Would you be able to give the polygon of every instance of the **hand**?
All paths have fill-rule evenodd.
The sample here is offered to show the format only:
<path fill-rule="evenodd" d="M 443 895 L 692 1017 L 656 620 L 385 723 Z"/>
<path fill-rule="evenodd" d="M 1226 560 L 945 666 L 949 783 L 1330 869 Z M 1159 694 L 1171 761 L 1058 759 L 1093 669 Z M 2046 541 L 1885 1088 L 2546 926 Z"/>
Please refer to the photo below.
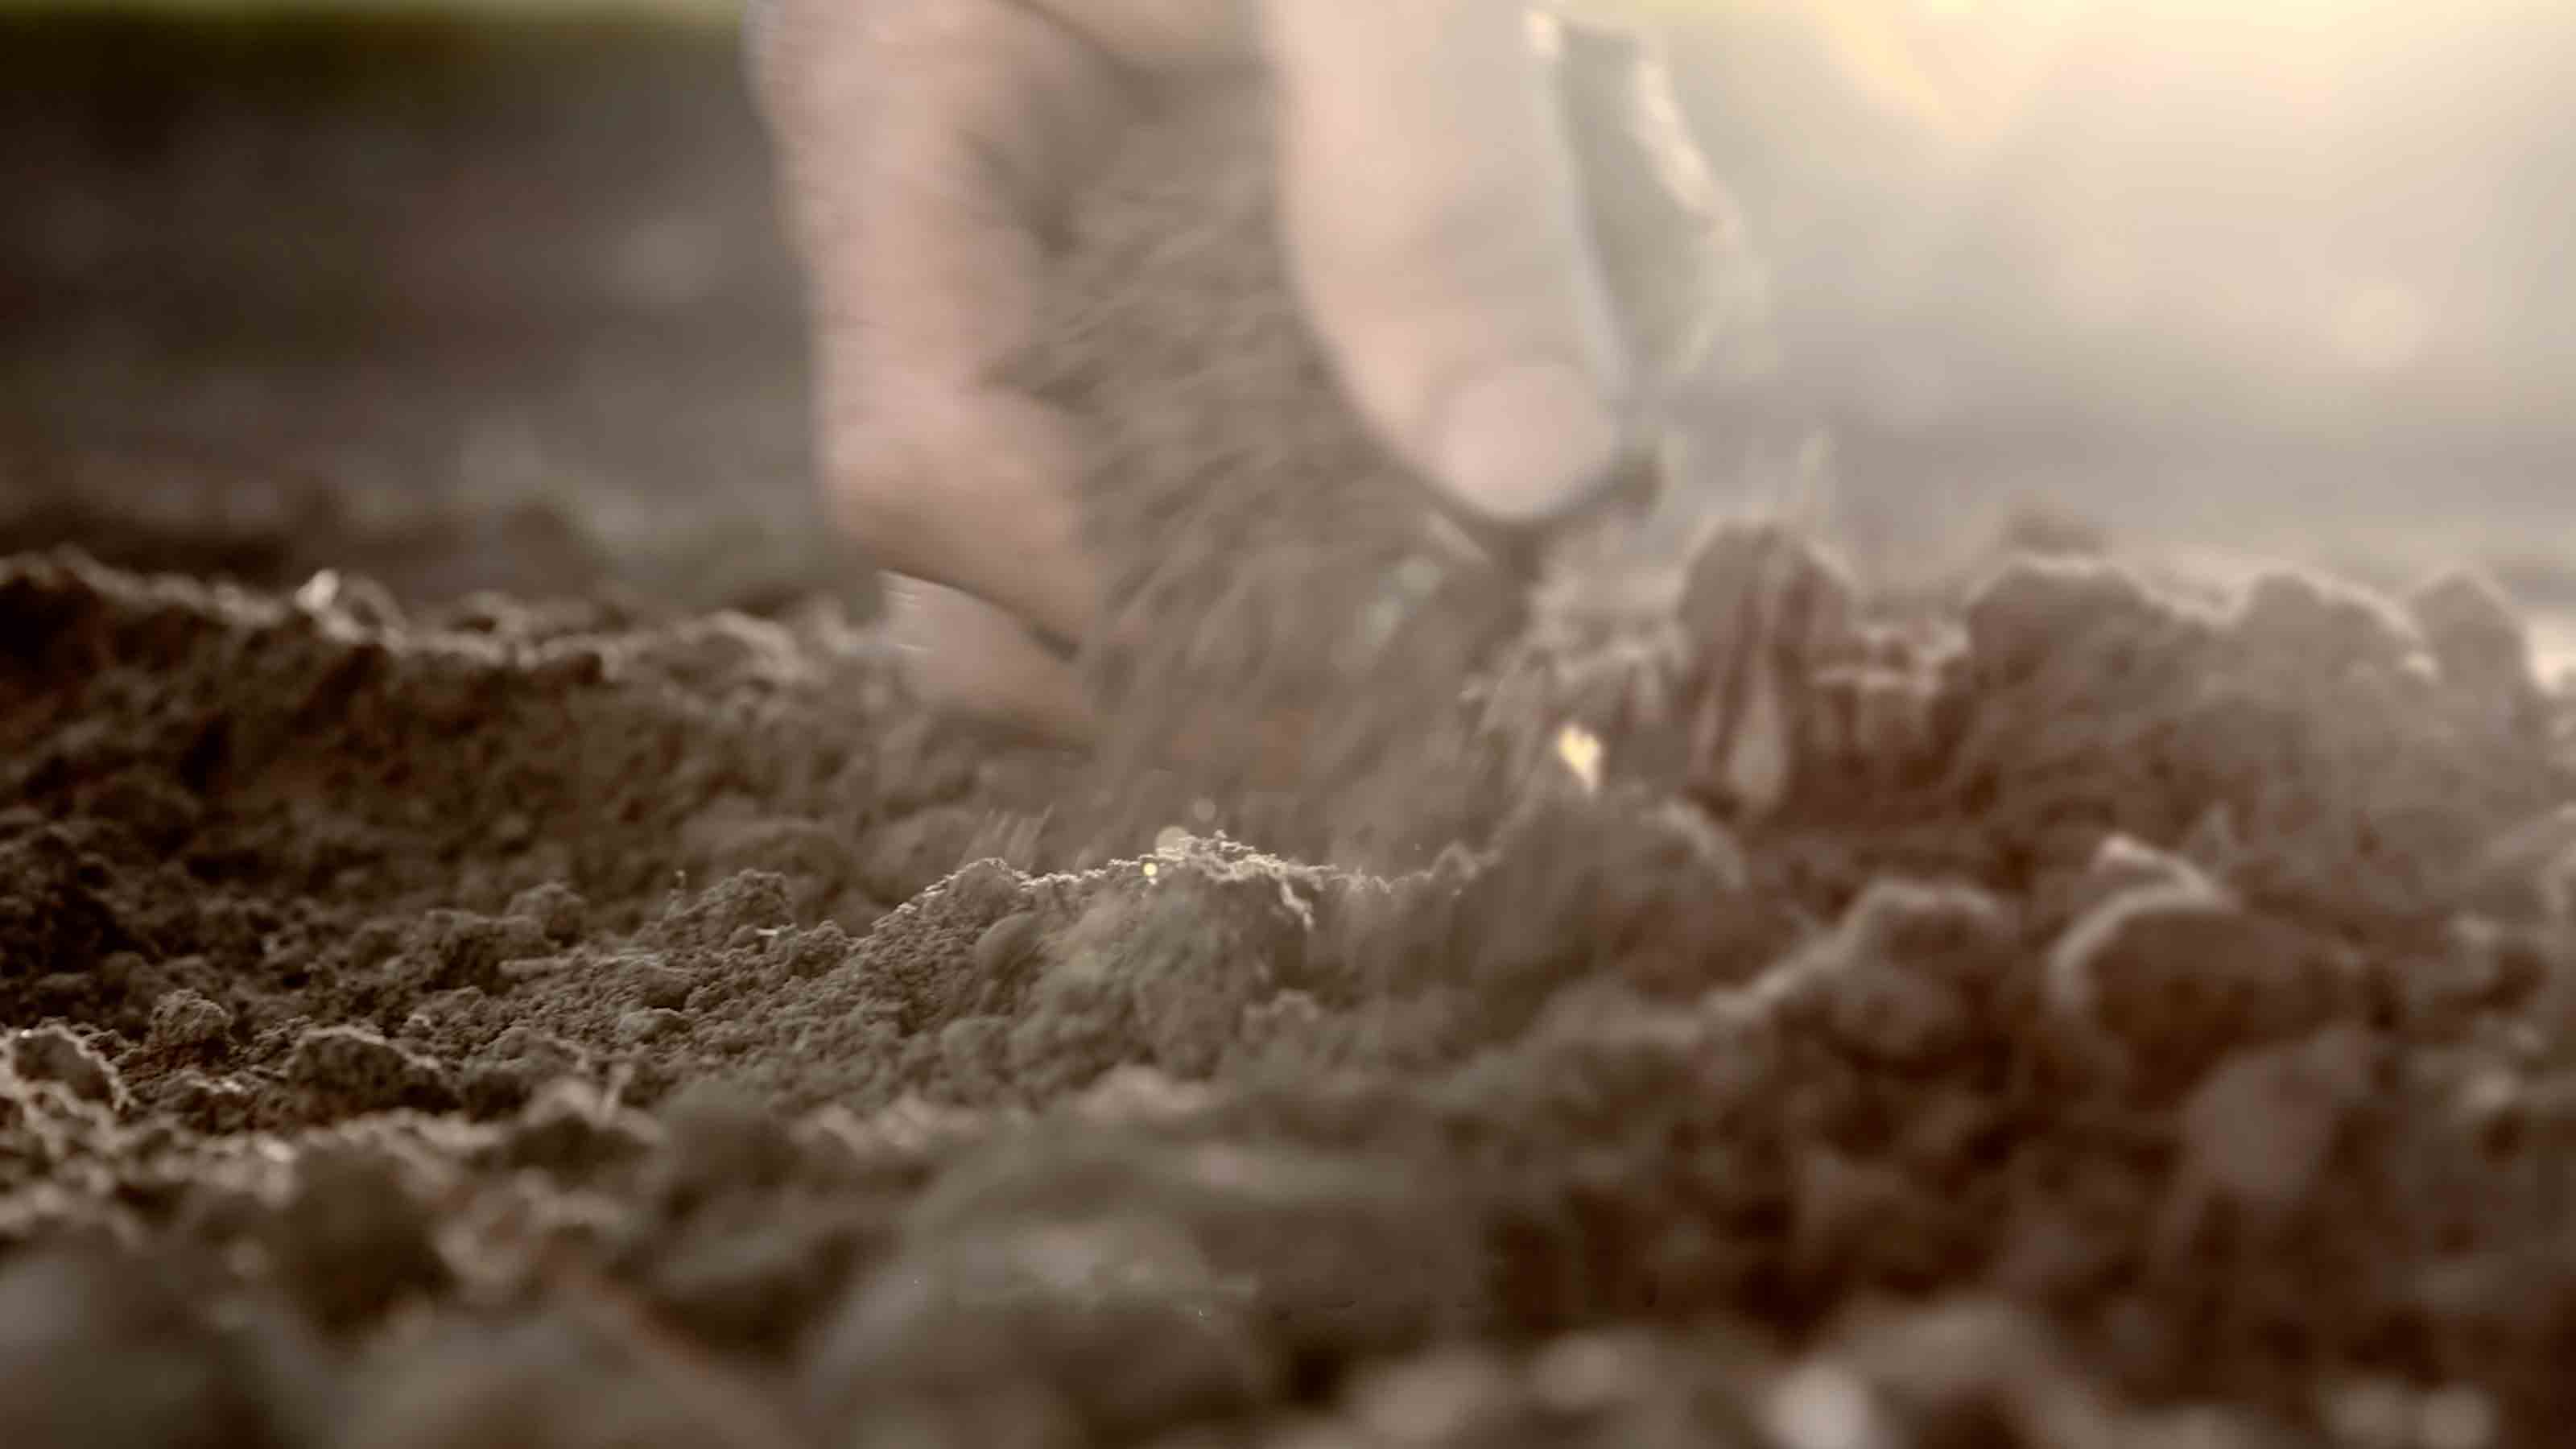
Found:
<path fill-rule="evenodd" d="M 1044 278 L 1046 230 L 1152 82 L 1206 68 L 1259 64 L 1271 72 L 1282 107 L 1278 169 L 1285 248 L 1304 304 L 1354 406 L 1391 449 L 1468 511 L 1508 525 L 1542 522 L 1588 497 L 1620 452 L 1627 367 L 1577 206 L 1572 167 L 1519 0 L 769 0 L 753 21 L 754 75 L 780 148 L 791 225 L 808 271 L 815 335 L 818 459 L 836 515 L 894 575 L 896 622 L 930 698 L 1079 738 L 1089 715 L 1070 669 L 1039 640 L 1081 638 L 1097 605 L 1098 583 L 1079 543 L 1077 420 L 993 380 L 1030 335 Z"/>

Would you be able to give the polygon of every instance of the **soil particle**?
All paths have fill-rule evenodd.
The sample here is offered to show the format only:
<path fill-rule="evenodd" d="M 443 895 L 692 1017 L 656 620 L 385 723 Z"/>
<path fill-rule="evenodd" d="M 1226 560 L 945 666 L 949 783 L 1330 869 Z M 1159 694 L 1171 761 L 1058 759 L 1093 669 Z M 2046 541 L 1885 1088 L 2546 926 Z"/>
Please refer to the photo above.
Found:
<path fill-rule="evenodd" d="M 2047 989 L 2051 1018 L 2076 1053 L 2097 1053 L 2108 1070 L 2153 1070 L 2168 1081 L 2188 1081 L 2211 1063 L 2233 1052 L 2301 1034 L 2349 1011 L 2361 984 L 2356 971 L 2330 943 L 2281 922 L 2246 912 L 2224 897 L 2193 885 L 2136 887 L 2113 895 L 2078 919 L 2050 948 Z"/>
<path fill-rule="evenodd" d="M 905 1250 L 860 1289 L 819 1352 L 827 1392 L 846 1398 L 867 1382 L 936 1380 L 976 1362 L 1027 1377 L 1097 1430 L 1118 1437 L 1203 1414 L 1241 1412 L 1356 1342 L 1391 1348 L 1472 1325 L 1482 1317 L 1477 1266 L 1467 1244 L 1425 1238 L 1421 1226 L 1440 1218 L 1442 1190 L 1393 1170 L 1312 1153 L 1161 1144 L 1110 1136 L 1058 1145 L 1007 1140 L 959 1164 L 907 1217 Z M 1104 1374 L 1100 1354 L 1155 1361 L 1151 1376 Z"/>
<path fill-rule="evenodd" d="M 655 1042 L 687 1029 L 687 1018 L 677 1011 L 665 1008 L 648 1008 L 624 1013 L 617 1019 L 616 1034 L 620 1041 L 633 1046 Z"/>
<path fill-rule="evenodd" d="M 448 1286 L 450 1276 L 431 1240 L 433 1221 L 420 1193 L 392 1159 L 355 1149 L 309 1151 L 297 1164 L 291 1189 L 264 1227 L 269 1262 L 287 1295 L 313 1323 L 328 1332 L 340 1333 L 369 1324 L 409 1295 L 433 1295 Z"/>
<path fill-rule="evenodd" d="M 128 1093 L 118 1073 L 87 1038 L 59 1024 L 12 1032 L 5 1040 L 5 1061 L 21 1081 L 57 1083 L 76 1099 L 118 1110 L 128 1105 Z"/>
<path fill-rule="evenodd" d="M 504 913 L 505 917 L 535 922 L 547 941 L 559 946 L 572 944 L 582 936 L 588 905 L 580 896 L 562 883 L 549 881 L 527 888 L 512 898 Z"/>
<path fill-rule="evenodd" d="M 659 1125 L 594 1100 L 574 1083 L 567 1090 L 542 1093 L 528 1104 L 493 1147 L 494 1159 L 510 1166 L 544 1169 L 570 1186 L 587 1181 L 603 1169 L 630 1163 L 644 1156 L 664 1139 Z"/>
<path fill-rule="evenodd" d="M 441 910 L 426 914 L 404 949 L 404 959 L 393 968 L 416 977 L 419 989 L 433 992 L 468 986 L 483 990 L 497 988 L 511 963 L 548 954 L 549 936 L 543 922 L 531 916 L 486 917 L 467 912 Z"/>
<path fill-rule="evenodd" d="M 216 1047 L 228 1037 L 234 1022 L 233 1014 L 218 1002 L 182 986 L 166 993 L 153 1003 L 150 1028 L 152 1044 L 177 1051 Z"/>
<path fill-rule="evenodd" d="M 301 1034 L 285 1063 L 286 1080 L 305 1095 L 308 1110 L 324 1120 L 353 1113 L 378 1112 L 410 1107 L 433 1111 L 455 1106 L 455 1092 L 441 1063 L 409 1051 L 362 1027 L 316 1027 Z"/>
<path fill-rule="evenodd" d="M 2529 631 L 2491 582 L 2475 574 L 2455 572 L 2436 577 L 2406 598 L 2406 610 L 2445 680 L 2458 690 L 2485 698 L 2514 726 L 2535 725 L 2541 704 L 2539 685 L 2533 669 Z"/>
<path fill-rule="evenodd" d="M 0 1268 L 0 1422 L 8 1423 L 13 1443 L 141 1449 L 147 1446 L 297 1446 L 322 1444 L 329 1404 L 298 1397 L 313 1392 L 317 1375 L 291 1330 L 265 1315 L 235 1315 L 230 1323 L 216 1317 L 170 1264 L 146 1265 L 102 1245 L 66 1242 L 12 1254 Z"/>
<path fill-rule="evenodd" d="M 0 927 L 13 944 L 6 968 L 12 990 L 26 992 L 30 980 L 89 971 L 110 953 L 136 944 L 117 914 L 98 893 L 105 882 L 105 866 L 61 830 L 39 828 L 0 839 L 0 868 L 9 884 L 0 890 Z"/>
<path fill-rule="evenodd" d="M 960 1442 L 1008 1424 L 1011 1436 L 1034 1432 L 1041 1442 L 1131 1441 L 1155 1428 L 1197 1417 L 1243 1412 L 1270 1396 L 1266 1365 L 1242 1317 L 1192 1246 L 1150 1222 L 1009 1226 L 984 1236 L 946 1240 L 907 1251 L 866 1283 L 828 1330 L 809 1369 L 809 1394 L 825 1421 L 863 1423 L 861 1443 L 902 1426 L 942 1425 L 933 1442 Z"/>
<path fill-rule="evenodd" d="M 643 1363 L 598 1333 L 555 1319 L 494 1323 L 459 1318 L 442 1324 L 362 1379 L 358 1409 L 343 1442 L 369 1449 L 468 1449 L 468 1445 L 517 1444 L 539 1449 L 666 1449 L 734 1443 L 738 1440 Z"/>
<path fill-rule="evenodd" d="M 2115 830 L 2149 841 L 2178 842 L 2221 810 L 2235 855 L 2227 885 L 2295 913 L 2382 928 L 2437 912 L 2460 891 L 2464 863 L 2520 813 L 2514 796 L 2558 777 L 2544 753 L 2494 725 L 2492 702 L 2447 686 L 2419 668 L 2411 634 L 2388 606 L 2359 592 L 2284 573 L 2257 580 L 2233 616 L 2160 597 L 2114 563 L 2036 561 L 2011 566 L 1967 607 L 1970 727 L 1952 756 L 1944 789 L 2004 833 L 2027 862 L 2040 867 Z"/>
<path fill-rule="evenodd" d="M 158 1095 L 158 1108 L 189 1130 L 213 1136 L 221 1136 L 245 1131 L 263 1116 L 260 1097 L 254 1088 L 232 1078 L 212 1077 L 185 1068 L 167 1077 Z"/>

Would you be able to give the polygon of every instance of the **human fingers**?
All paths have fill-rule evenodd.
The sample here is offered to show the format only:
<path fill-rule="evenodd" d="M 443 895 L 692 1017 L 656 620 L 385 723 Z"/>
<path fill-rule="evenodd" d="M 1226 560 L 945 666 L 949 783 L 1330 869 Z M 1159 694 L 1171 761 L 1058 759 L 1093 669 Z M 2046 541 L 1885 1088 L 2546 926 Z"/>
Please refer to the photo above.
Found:
<path fill-rule="evenodd" d="M 1281 215 L 1292 272 L 1307 310 L 1356 407 L 1396 452 L 1468 510 L 1500 523 L 1529 523 L 1564 514 L 1609 483 L 1626 441 L 1630 367 L 1582 217 L 1570 148 L 1523 5 L 1513 0 L 1262 0 L 1262 35 L 1280 94 Z"/>
<path fill-rule="evenodd" d="M 1004 387 L 874 373 L 856 377 L 847 356 L 825 360 L 818 369 L 820 465 L 832 516 L 887 571 L 948 585 L 982 597 L 1062 641 L 1085 637 L 1099 608 L 1100 586 L 1074 488 L 1082 461 L 1076 421 L 1053 406 Z"/>
<path fill-rule="evenodd" d="M 1096 589 L 1082 553 L 1074 492 L 1081 449 L 1072 418 L 995 380 L 1027 343 L 1037 316 L 1048 227 L 1122 117 L 1128 89 L 1116 63 L 1048 13 L 1013 0 L 774 0 L 752 30 L 754 76 L 779 149 L 788 221 L 806 267 L 814 333 L 818 466 L 835 513 L 887 569 L 967 589 L 1067 637 L 1087 627 Z"/>
<path fill-rule="evenodd" d="M 1246 0 L 1027 0 L 1032 5 L 1083 37 L 1140 78 L 1166 77 L 1249 59 L 1255 54 L 1255 31 Z"/>
<path fill-rule="evenodd" d="M 1016 617 L 974 595 L 922 580 L 898 577 L 888 579 L 888 631 L 907 658 L 907 673 L 924 702 L 938 708 L 1019 727 L 1060 743 L 1078 743 L 1090 738 L 1095 724 L 1088 699 L 1070 665 L 1043 647 Z"/>

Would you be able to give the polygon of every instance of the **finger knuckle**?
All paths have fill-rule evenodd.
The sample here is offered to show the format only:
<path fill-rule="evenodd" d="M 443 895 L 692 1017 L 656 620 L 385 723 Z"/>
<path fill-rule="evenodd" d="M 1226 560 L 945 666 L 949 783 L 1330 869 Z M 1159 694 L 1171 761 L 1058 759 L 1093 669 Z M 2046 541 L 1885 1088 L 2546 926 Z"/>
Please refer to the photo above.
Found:
<path fill-rule="evenodd" d="M 838 526 L 892 564 L 914 553 L 924 524 L 923 492 L 932 485 L 905 449 L 872 432 L 852 429 L 836 431 L 824 447 L 825 494 L 832 518 Z"/>

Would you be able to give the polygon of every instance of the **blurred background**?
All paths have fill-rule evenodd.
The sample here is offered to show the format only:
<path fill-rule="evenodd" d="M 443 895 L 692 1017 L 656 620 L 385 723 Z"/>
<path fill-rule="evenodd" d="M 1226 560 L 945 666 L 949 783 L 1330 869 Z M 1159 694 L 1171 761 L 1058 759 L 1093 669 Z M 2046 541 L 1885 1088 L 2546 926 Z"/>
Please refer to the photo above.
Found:
<path fill-rule="evenodd" d="M 1816 438 L 1857 549 L 1881 568 L 1955 555 L 2034 502 L 2165 548 L 2302 557 L 2393 584 L 2461 558 L 2483 562 L 2534 604 L 2576 611 L 2576 5 L 2526 0 L 1584 0 L 1666 28 L 1685 110 L 1768 257 L 1781 337 L 1776 374 L 1702 400 L 1702 433 L 1799 445 Z M 809 488 L 796 280 L 775 230 L 768 165 L 722 0 L 0 4 L 0 550 L 75 539 L 99 554 L 287 583 L 326 563 L 378 574 L 404 593 L 621 587 L 663 599 L 761 608 L 828 579 L 864 595 L 864 575 L 817 525 Z"/>
<path fill-rule="evenodd" d="M 0 549 L 76 540 L 98 556 L 290 584 L 327 565 L 375 574 L 404 595 L 441 597 L 490 587 L 544 596 L 616 586 L 656 600 L 762 608 L 819 579 L 865 580 L 812 524 L 797 279 L 776 233 L 764 141 L 744 91 L 731 6 L 682 4 L 22 4 L 0 2 Z"/>

